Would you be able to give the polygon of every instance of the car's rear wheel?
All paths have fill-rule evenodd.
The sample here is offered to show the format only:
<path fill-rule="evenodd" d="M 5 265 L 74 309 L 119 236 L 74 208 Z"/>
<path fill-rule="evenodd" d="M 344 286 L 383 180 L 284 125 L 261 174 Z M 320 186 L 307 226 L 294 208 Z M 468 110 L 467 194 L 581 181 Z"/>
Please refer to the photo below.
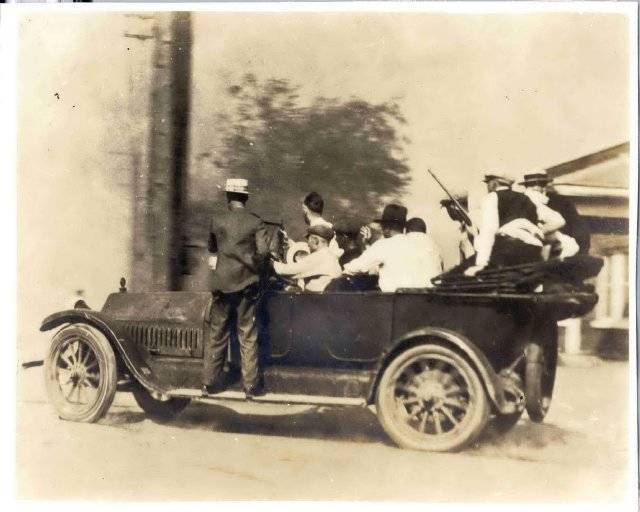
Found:
<path fill-rule="evenodd" d="M 542 347 L 542 356 L 540 360 L 536 362 L 527 362 L 525 372 L 525 382 L 526 410 L 531 420 L 538 423 L 542 422 L 549 410 L 554 386 L 557 363 L 557 350 L 553 347 Z"/>
<path fill-rule="evenodd" d="M 526 399 L 525 403 L 527 412 L 531 420 L 538 423 L 543 421 L 550 408 L 555 381 L 558 355 L 557 332 L 557 327 L 554 323 L 548 330 L 547 336 L 534 343 L 529 344 L 526 349 L 527 357 L 525 369 L 525 391 Z"/>
<path fill-rule="evenodd" d="M 188 398 L 166 397 L 159 395 L 155 396 L 140 384 L 136 382 L 133 387 L 132 391 L 135 401 L 146 414 L 155 419 L 160 420 L 169 420 L 174 418 L 188 406 L 190 402 Z"/>
<path fill-rule="evenodd" d="M 458 353 L 442 345 L 429 343 L 413 347 L 401 353 L 392 360 L 383 373 L 377 390 L 376 405 L 379 419 L 386 432 L 400 447 L 431 451 L 451 451 L 461 449 L 473 442 L 482 431 L 488 420 L 489 406 L 486 394 L 479 376 L 469 362 Z"/>
<path fill-rule="evenodd" d="M 45 362 L 45 382 L 48 395 L 61 419 L 80 422 L 94 422 L 104 416 L 114 399 L 117 383 L 117 368 L 115 354 L 107 339 L 100 333 L 86 326 L 80 325 L 72 325 L 59 331 L 52 340 Z"/>

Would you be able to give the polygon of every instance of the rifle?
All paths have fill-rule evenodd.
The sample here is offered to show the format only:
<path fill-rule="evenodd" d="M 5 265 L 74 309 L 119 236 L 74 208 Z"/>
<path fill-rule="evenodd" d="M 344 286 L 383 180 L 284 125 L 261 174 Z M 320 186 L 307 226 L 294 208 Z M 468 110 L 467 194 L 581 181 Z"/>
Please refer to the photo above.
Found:
<path fill-rule="evenodd" d="M 467 211 L 465 209 L 460 203 L 446 188 L 432 171 L 428 169 L 429 174 L 433 177 L 436 182 L 444 191 L 456 207 L 463 218 L 463 222 L 470 227 L 474 225 L 470 218 Z"/>

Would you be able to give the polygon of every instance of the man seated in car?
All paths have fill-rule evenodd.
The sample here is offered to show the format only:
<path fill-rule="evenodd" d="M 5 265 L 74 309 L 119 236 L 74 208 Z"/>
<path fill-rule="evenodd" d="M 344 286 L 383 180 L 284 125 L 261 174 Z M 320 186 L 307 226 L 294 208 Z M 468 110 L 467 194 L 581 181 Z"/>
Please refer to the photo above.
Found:
<path fill-rule="evenodd" d="M 322 292 L 331 280 L 341 275 L 342 270 L 339 264 L 337 255 L 330 249 L 329 244 L 335 235 L 334 230 L 326 224 L 316 224 L 309 227 L 307 231 L 307 242 L 311 253 L 295 262 L 288 263 L 274 262 L 273 266 L 275 271 L 278 275 L 290 277 L 296 280 L 303 280 L 305 291 Z"/>

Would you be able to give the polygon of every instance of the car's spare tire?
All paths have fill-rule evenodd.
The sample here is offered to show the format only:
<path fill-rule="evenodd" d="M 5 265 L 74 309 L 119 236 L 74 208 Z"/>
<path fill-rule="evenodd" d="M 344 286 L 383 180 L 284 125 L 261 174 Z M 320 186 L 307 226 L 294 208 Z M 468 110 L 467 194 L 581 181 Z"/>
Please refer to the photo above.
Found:
<path fill-rule="evenodd" d="M 104 416 L 114 399 L 117 383 L 117 368 L 115 354 L 109 342 L 102 333 L 86 325 L 75 324 L 59 330 L 53 338 L 44 363 L 46 389 L 50 400 L 61 419 L 80 422 L 94 422 Z"/>
<path fill-rule="evenodd" d="M 136 381 L 133 386 L 132 391 L 135 401 L 146 414 L 151 417 L 158 420 L 170 420 L 177 416 L 190 402 L 189 398 L 166 397 L 159 395 L 155 396 L 140 384 Z"/>
<path fill-rule="evenodd" d="M 452 451 L 461 449 L 474 441 L 486 425 L 489 414 L 489 405 L 483 385 L 475 369 L 462 355 L 440 344 L 427 342 L 409 349 L 396 356 L 385 369 L 377 388 L 376 403 L 378 417 L 387 434 L 401 447 L 429 451 Z"/>

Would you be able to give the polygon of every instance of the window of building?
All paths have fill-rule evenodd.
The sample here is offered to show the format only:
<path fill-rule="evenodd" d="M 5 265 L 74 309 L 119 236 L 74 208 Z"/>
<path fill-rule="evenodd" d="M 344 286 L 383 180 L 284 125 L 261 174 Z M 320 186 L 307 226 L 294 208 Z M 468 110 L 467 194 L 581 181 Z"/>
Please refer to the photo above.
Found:
<path fill-rule="evenodd" d="M 602 269 L 596 280 L 596 291 L 600 297 L 595 309 L 595 319 L 591 322 L 591 326 L 597 328 L 607 328 L 628 329 L 629 288 L 628 283 L 628 254 L 625 249 L 603 256 L 604 262 Z"/>

